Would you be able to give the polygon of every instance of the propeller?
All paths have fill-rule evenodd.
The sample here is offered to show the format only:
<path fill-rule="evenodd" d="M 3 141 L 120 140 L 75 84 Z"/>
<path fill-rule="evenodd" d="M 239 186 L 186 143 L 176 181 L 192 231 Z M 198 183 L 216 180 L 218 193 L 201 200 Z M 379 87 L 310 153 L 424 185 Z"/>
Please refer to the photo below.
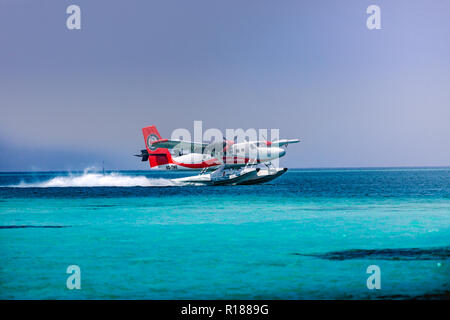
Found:
<path fill-rule="evenodd" d="M 145 148 L 144 150 L 141 150 L 141 154 L 134 155 L 134 156 L 142 158 L 141 161 L 147 161 L 149 156 L 148 152 Z"/>

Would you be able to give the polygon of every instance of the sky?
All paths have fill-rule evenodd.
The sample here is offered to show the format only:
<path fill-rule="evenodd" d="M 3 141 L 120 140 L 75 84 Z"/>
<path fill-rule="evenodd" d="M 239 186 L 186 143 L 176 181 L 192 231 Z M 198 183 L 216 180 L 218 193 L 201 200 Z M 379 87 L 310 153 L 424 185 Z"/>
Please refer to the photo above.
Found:
<path fill-rule="evenodd" d="M 450 166 L 450 2 L 418 0 L 275 1 L 261 0 L 164 0 L 159 1 L 51 0 L 44 1 L 0 0 L 0 171 L 79 170 L 91 166 L 101 166 L 104 160 L 106 169 L 148 169 L 149 165 L 132 156 L 145 147 L 141 127 L 156 125 L 162 136 L 169 138 L 173 130 L 184 127 L 192 132 L 195 119 L 203 121 L 203 128 L 279 129 L 281 138 L 300 139 L 301 143 L 290 146 L 280 165 L 294 168 L 331 167 Z M 73 3 L 81 8 L 81 30 L 68 30 L 66 8 Z M 366 25 L 368 5 L 377 4 L 381 10 L 381 29 L 369 30 Z"/>

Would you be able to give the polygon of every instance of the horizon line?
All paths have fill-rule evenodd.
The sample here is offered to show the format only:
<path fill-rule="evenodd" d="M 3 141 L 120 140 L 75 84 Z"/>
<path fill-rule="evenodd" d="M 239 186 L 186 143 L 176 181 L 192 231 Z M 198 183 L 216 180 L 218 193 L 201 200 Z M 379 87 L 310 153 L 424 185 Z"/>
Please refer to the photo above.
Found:
<path fill-rule="evenodd" d="M 294 167 L 288 168 L 288 170 L 296 169 L 303 170 L 335 170 L 358 169 L 450 169 L 450 165 L 444 165 L 440 166 L 376 166 L 354 167 L 352 166 L 346 167 Z M 13 171 L 15 170 L 7 171 L 0 171 L 0 174 L 9 173 L 28 173 L 33 172 L 38 173 L 47 172 L 45 173 L 56 172 L 81 172 L 87 169 L 66 170 L 68 169 L 54 169 L 52 170 L 41 170 L 19 171 Z M 189 170 L 174 170 L 152 169 L 107 169 L 106 172 L 123 171 L 138 171 L 161 172 L 189 172 Z M 99 169 L 100 170 L 91 170 L 87 172 L 100 172 L 103 170 Z"/>

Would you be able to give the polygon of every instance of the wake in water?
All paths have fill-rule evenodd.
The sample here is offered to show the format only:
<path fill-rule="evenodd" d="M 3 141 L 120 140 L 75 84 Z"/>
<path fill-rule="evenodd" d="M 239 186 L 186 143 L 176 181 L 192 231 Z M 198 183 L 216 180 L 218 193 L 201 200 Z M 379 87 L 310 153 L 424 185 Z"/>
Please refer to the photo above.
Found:
<path fill-rule="evenodd" d="M 47 181 L 32 183 L 27 183 L 23 182 L 17 185 L 8 187 L 35 188 L 64 187 L 148 187 L 179 186 L 181 185 L 169 179 L 157 178 L 149 178 L 142 176 L 134 176 L 122 175 L 118 173 L 107 173 L 109 174 L 91 173 L 86 171 L 81 175 L 57 176 Z"/>

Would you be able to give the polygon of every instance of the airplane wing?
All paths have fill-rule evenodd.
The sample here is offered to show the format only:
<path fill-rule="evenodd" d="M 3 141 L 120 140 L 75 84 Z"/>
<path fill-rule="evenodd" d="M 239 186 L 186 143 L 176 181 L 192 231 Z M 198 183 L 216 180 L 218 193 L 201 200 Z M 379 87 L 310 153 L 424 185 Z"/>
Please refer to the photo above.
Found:
<path fill-rule="evenodd" d="M 207 145 L 204 150 L 205 155 L 206 154 L 209 154 L 213 156 L 222 156 L 224 152 L 224 148 L 225 148 L 227 144 L 225 141 L 221 141 L 219 142 L 212 142 L 208 144 Z"/>
<path fill-rule="evenodd" d="M 293 143 L 297 143 L 301 141 L 298 139 L 282 139 L 280 140 L 272 141 L 272 146 L 282 146 L 287 145 Z"/>

